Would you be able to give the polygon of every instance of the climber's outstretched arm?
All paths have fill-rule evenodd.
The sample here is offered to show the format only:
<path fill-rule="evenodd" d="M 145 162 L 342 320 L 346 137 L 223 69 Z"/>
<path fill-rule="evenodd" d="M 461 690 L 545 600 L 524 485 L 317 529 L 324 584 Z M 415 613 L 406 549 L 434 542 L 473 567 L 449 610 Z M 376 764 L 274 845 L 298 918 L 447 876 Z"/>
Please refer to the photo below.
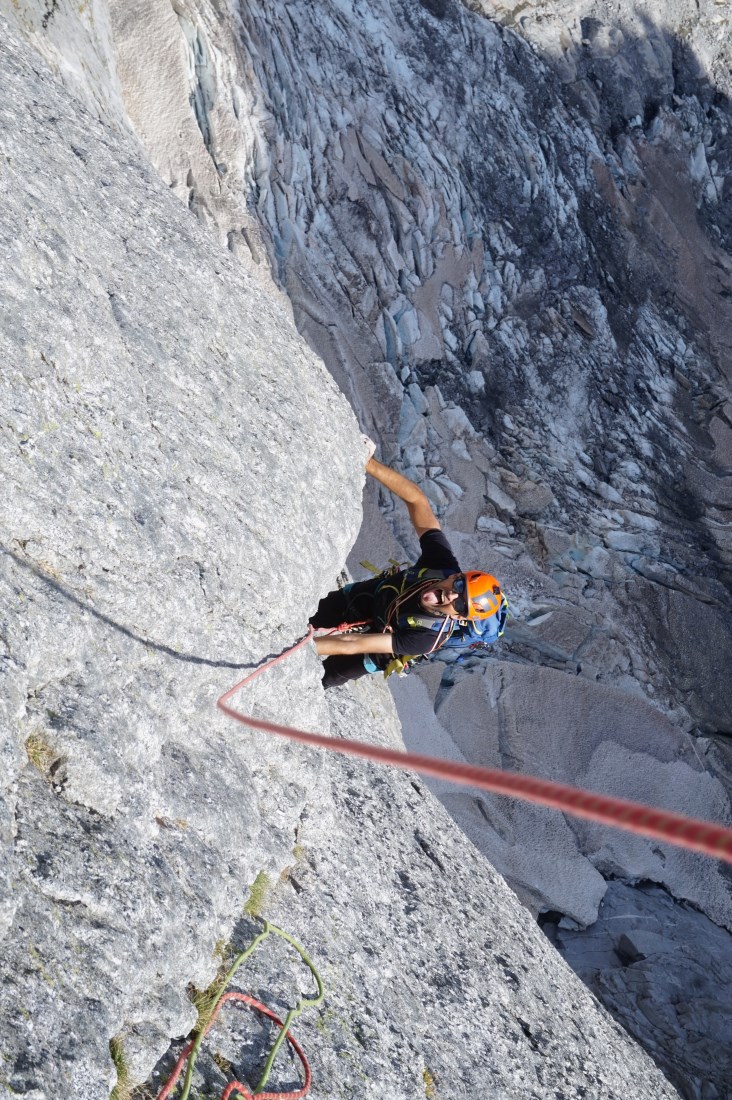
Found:
<path fill-rule="evenodd" d="M 371 653 L 393 655 L 393 646 L 392 635 L 387 633 L 368 633 L 366 634 L 358 634 L 320 637 L 315 639 L 316 652 L 321 656 L 342 655 L 354 655 Z"/>
<path fill-rule="evenodd" d="M 435 529 L 440 529 L 440 524 L 432 509 L 428 499 L 422 490 L 414 483 L 403 475 L 379 462 L 372 457 L 368 461 L 365 468 L 367 473 L 376 479 L 388 489 L 405 502 L 413 525 L 418 537 L 428 530 Z"/>

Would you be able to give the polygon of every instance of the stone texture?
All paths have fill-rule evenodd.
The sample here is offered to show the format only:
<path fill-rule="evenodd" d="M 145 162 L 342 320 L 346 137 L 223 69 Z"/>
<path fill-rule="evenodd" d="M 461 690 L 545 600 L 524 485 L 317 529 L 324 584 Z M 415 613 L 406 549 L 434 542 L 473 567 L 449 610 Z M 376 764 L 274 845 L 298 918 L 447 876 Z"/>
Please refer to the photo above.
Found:
<path fill-rule="evenodd" d="M 692 742 L 640 696 L 580 680 L 570 694 L 565 689 L 566 676 L 550 668 L 486 661 L 480 673 L 453 665 L 441 682 L 435 701 L 432 752 L 461 757 L 484 766 L 525 772 L 701 817 L 731 821 L 726 783 L 712 777 L 703 769 Z M 669 892 L 696 905 L 723 926 L 732 927 L 732 910 L 724 867 L 714 860 L 702 860 L 672 847 L 572 819 L 480 792 L 456 791 L 443 783 L 436 788 L 468 833 L 531 908 L 560 910 L 581 925 L 593 923 L 604 891 L 600 876 L 613 877 L 618 873 L 663 884 Z M 416 676 L 397 697 L 407 742 L 415 749 L 425 741 L 421 721 L 411 715 L 424 715 L 423 685 Z M 541 847 L 531 843 L 538 831 L 542 837 Z"/>
<path fill-rule="evenodd" d="M 675 1090 L 593 999 L 557 955 L 507 887 L 434 800 L 419 777 L 333 759 L 327 763 L 329 815 L 309 814 L 303 821 L 298 855 L 264 899 L 260 914 L 299 939 L 323 976 L 327 995 L 321 1010 L 307 1010 L 294 1029 L 314 1069 L 313 1097 L 389 1097 L 419 1100 L 427 1095 L 465 1100 L 478 1096 L 490 1098 L 564 1096 L 569 1098 L 674 1097 Z M 328 697 L 332 728 L 337 735 L 351 736 L 355 728 L 367 740 L 399 746 L 402 742 L 387 690 L 372 680 Z M 232 1013 L 211 1035 L 196 1083 L 218 1095 L 228 1077 L 219 1068 L 224 1057 L 254 1085 L 266 1040 L 255 1022 L 235 1023 Z M 310 994 L 313 982 L 295 954 L 268 942 L 239 975 L 235 986 L 283 1009 L 302 990 Z M 290 1060 L 284 1056 L 268 1087 L 293 1087 L 298 1078 Z M 250 941 L 258 927 L 247 921 L 236 930 L 238 948 Z M 169 1071 L 175 1047 L 150 1083 L 157 1089 Z M 344 866 L 344 852 L 359 854 Z"/>
<path fill-rule="evenodd" d="M 600 909 L 599 919 L 585 935 L 551 922 L 543 926 L 575 971 L 582 977 L 620 1023 L 645 1044 L 683 1095 L 703 1100 L 726 1097 L 732 1077 L 732 1053 L 729 1028 L 732 981 L 724 932 L 693 907 L 679 907 L 663 889 L 645 882 L 634 886 L 616 882 L 610 884 Z M 678 1041 L 683 1034 L 689 1036 L 687 1043 Z"/>
<path fill-rule="evenodd" d="M 615 734 L 593 738 L 595 775 L 655 794 L 680 767 L 679 731 L 695 733 L 687 759 L 694 799 L 721 788 L 730 778 L 707 739 L 728 731 L 732 700 L 730 624 L 730 487 L 724 430 L 729 423 L 730 174 L 729 42 L 724 5 L 677 0 L 659 12 L 651 5 L 491 4 L 488 19 L 452 1 L 228 5 L 193 3 L 110 4 L 120 91 L 92 57 L 109 56 L 104 20 L 66 37 L 56 34 L 55 13 L 71 16 L 75 5 L 22 2 L 11 14 L 30 13 L 36 45 L 48 29 L 61 73 L 74 72 L 77 91 L 111 119 L 127 112 L 160 174 L 275 300 L 270 271 L 292 301 L 298 328 L 322 357 L 388 460 L 402 463 L 428 490 L 465 564 L 480 564 L 501 576 L 517 620 L 503 652 L 512 669 L 511 699 L 538 732 L 530 694 L 536 661 L 555 669 L 579 729 L 587 699 L 614 699 L 613 725 L 636 719 L 641 695 L 652 707 L 653 751 L 620 752 Z M 536 912 L 555 905 L 583 921 L 597 909 L 608 875 L 631 878 L 639 865 L 718 907 L 720 895 L 699 885 L 709 871 L 660 870 L 659 855 L 517 809 L 498 844 L 508 849 L 512 831 L 530 840 L 516 851 L 517 886 Z M 413 553 L 414 541 L 405 514 L 381 493 L 382 519 L 371 495 L 366 500 L 367 527 L 350 562 Z M 485 751 L 478 732 L 495 717 L 476 661 L 470 667 L 475 752 Z M 535 826 L 545 848 L 562 850 L 561 891 L 535 863 Z M 422 697 L 421 727 L 439 734 L 433 707 L 457 674 L 452 669 Z M 495 832 L 480 810 L 471 834 L 486 852 Z M 96 761 L 97 807 L 121 796 L 100 780 L 103 762 Z M 688 1078 L 675 1062 L 675 1078 L 695 1096 L 696 1066 L 691 1058 Z M 654 1021 L 643 1012 L 638 1035 L 654 1051 Z M 697 1041 L 680 1014 L 675 1049 Z M 519 765 L 534 766 L 528 745 L 519 745 Z"/>
<path fill-rule="evenodd" d="M 2 375 L 2 680 L 1 913 L 2 959 L 0 1095 L 106 1097 L 115 1081 L 108 1041 L 127 1030 L 143 1035 L 148 1062 L 196 1018 L 184 990 L 191 979 L 205 986 L 212 973 L 211 950 L 240 913 L 242 891 L 262 867 L 279 867 L 291 849 L 297 823 L 318 776 L 304 786 L 297 752 L 241 734 L 212 709 L 216 697 L 252 662 L 298 636 L 319 593 L 327 589 L 353 539 L 360 519 L 361 447 L 354 418 L 321 364 L 298 337 L 290 318 L 229 255 L 219 249 L 157 177 L 136 146 L 93 118 L 55 84 L 45 67 L 4 28 L 0 71 L 4 194 L 0 233 L 3 254 Z M 312 653 L 296 664 L 304 685 L 296 700 L 275 681 L 253 704 L 316 725 L 326 719 Z"/>
<path fill-rule="evenodd" d="M 609 686 L 619 691 L 598 736 L 597 779 L 653 799 L 667 793 L 669 753 L 679 750 L 679 731 L 730 732 L 729 480 L 719 460 L 719 430 L 710 412 L 728 400 L 730 263 L 727 191 L 730 125 L 723 12 L 679 3 L 658 19 L 654 11 L 575 10 L 529 5 L 503 20 L 532 43 L 529 49 L 513 31 L 468 19 L 456 4 L 374 4 L 366 13 L 338 6 L 301 18 L 297 38 L 264 5 L 247 5 L 243 35 L 261 93 L 277 120 L 266 187 L 259 176 L 260 211 L 277 271 L 295 304 L 298 323 L 367 419 L 381 424 L 371 380 L 385 358 L 410 387 L 439 388 L 442 400 L 425 418 L 406 396 L 395 447 L 390 424 L 382 442 L 424 486 L 466 564 L 480 563 L 502 578 L 517 619 L 536 620 L 551 611 L 543 625 L 511 633 L 511 659 L 548 664 L 564 676 L 551 717 L 553 730 Z M 590 921 L 604 892 L 603 875 L 634 877 L 649 855 L 619 836 L 596 867 L 586 856 L 607 843 L 530 809 L 518 808 L 499 839 L 476 806 L 464 813 L 464 795 L 451 795 L 447 803 L 536 911 L 552 907 Z M 657 709 L 664 748 L 627 755 L 615 748 L 616 729 L 634 729 L 639 690 Z M 693 890 L 728 922 L 726 895 L 717 871 L 692 860 L 672 874 L 681 898 L 699 875 L 715 884 Z M 471 694 L 470 751 L 482 758 L 493 719 L 480 686 Z M 531 749 L 546 732 L 538 714 L 527 728 L 516 722 L 516 764 L 529 770 L 539 763 Z M 710 813 L 694 744 L 684 748 L 699 814 Z M 398 330 L 412 303 L 420 318 L 420 341 L 405 344 Z M 557 554 L 545 549 L 546 528 L 568 531 L 571 543 Z M 524 720 L 536 686 L 528 673 L 514 699 Z M 574 747 L 564 754 L 568 780 L 587 780 Z M 461 501 L 430 481 L 437 469 L 465 492 Z M 421 708 L 413 718 L 418 740 L 433 718 Z M 550 496 L 521 498 L 525 483 L 547 486 Z M 405 548 L 414 548 L 398 512 L 390 514 Z M 717 776 L 715 804 L 723 820 L 730 810 Z M 693 47 L 705 53 L 716 88 L 695 62 Z M 668 882 L 661 857 L 650 854 L 654 878 Z M 546 850 L 562 854 L 560 875 L 541 856 Z M 486 380 L 481 395 L 469 383 L 476 368 Z M 471 467 L 454 445 L 471 440 Z M 677 809 L 688 792 L 676 782 Z M 680 1030 L 676 1048 L 693 1038 Z M 653 1044 L 651 1023 L 641 1033 Z"/>
<path fill-rule="evenodd" d="M 495 531 L 475 524 L 486 508 L 473 502 L 479 490 L 499 512 L 519 517 L 513 534 L 531 553 L 539 570 L 555 568 L 532 550 L 535 520 L 561 526 L 608 550 L 605 569 L 589 563 L 593 585 L 562 576 L 563 596 L 576 607 L 600 598 L 629 664 L 649 659 L 654 701 L 685 710 L 707 732 L 727 729 L 730 710 L 728 556 L 729 480 L 720 464 L 719 419 L 711 410 L 727 395 L 730 263 L 724 249 L 726 208 L 684 158 L 701 143 L 724 176 L 729 152 L 730 113 L 724 93 L 724 12 L 675 3 L 662 27 L 651 11 L 614 14 L 598 3 L 593 14 L 528 4 L 516 19 L 498 4 L 493 23 L 450 3 L 433 7 L 376 0 L 368 9 L 304 7 L 297 30 L 270 5 L 249 4 L 227 21 L 204 5 L 181 9 L 180 23 L 195 25 L 203 57 L 195 92 L 197 126 L 208 135 L 209 161 L 230 165 L 213 188 L 203 184 L 195 141 L 182 146 L 173 127 L 149 122 L 136 82 L 125 78 L 126 103 L 160 170 L 176 188 L 185 168 L 169 166 L 187 155 L 193 181 L 188 199 L 212 213 L 221 194 L 239 202 L 238 224 L 231 210 L 216 213 L 222 233 L 253 219 L 267 244 L 273 271 L 292 299 L 298 325 L 384 445 L 384 453 L 424 482 L 434 504 L 475 561 L 491 562 Z M 692 639 L 681 639 L 660 607 L 659 590 L 690 592 L 714 639 L 701 676 Z M 513 487 L 490 473 L 484 486 L 451 445 L 467 439 L 516 477 Z M 143 23 L 114 17 L 120 66 L 142 56 Z M 396 396 L 404 376 L 406 390 L 399 419 L 379 402 L 385 383 Z M 720 96 L 692 61 L 692 48 L 704 53 L 719 79 Z M 170 25 L 166 39 L 170 58 L 192 36 Z M 426 414 L 418 398 L 438 383 L 443 403 Z M 470 499 L 430 484 L 434 466 Z M 228 44 L 233 35 L 244 55 L 232 71 Z M 244 94 L 250 106 L 237 124 L 234 106 Z M 179 111 L 193 93 L 178 79 Z M 527 594 L 508 572 L 519 606 Z M 172 94 L 167 67 L 156 78 Z"/>

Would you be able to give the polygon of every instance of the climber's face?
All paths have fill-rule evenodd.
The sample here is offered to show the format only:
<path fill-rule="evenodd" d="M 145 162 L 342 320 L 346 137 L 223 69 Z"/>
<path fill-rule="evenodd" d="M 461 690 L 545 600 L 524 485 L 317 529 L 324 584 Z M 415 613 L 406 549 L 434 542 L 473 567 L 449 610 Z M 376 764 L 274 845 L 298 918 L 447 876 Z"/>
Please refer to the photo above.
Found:
<path fill-rule="evenodd" d="M 455 581 L 459 581 L 463 574 L 456 573 L 441 581 L 437 581 L 421 593 L 420 600 L 423 608 L 433 614 L 438 613 L 447 617 L 460 617 L 455 605 L 460 598 L 460 594 L 455 589 Z"/>

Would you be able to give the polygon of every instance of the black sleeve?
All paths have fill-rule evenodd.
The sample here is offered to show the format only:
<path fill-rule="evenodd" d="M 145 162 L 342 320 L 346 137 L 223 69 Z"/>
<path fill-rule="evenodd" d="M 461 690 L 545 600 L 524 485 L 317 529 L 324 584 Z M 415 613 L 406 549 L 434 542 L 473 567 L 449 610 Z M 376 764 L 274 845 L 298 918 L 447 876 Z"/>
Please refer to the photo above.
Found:
<path fill-rule="evenodd" d="M 415 567 L 437 569 L 446 569 L 451 572 L 461 572 L 461 569 L 444 533 L 438 529 L 432 529 L 425 532 L 420 539 L 421 553 Z"/>
<path fill-rule="evenodd" d="M 394 631 L 392 638 L 393 652 L 394 656 L 417 655 L 427 653 L 431 650 L 437 639 L 437 633 L 432 631 L 407 626 Z"/>

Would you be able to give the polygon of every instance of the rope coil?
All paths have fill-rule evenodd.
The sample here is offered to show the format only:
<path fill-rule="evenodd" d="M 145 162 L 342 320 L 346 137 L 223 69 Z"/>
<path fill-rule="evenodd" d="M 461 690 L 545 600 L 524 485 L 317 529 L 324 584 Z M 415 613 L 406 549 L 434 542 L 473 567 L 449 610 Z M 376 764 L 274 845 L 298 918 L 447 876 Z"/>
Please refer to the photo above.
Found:
<path fill-rule="evenodd" d="M 243 714 L 228 704 L 232 696 L 258 676 L 295 653 L 309 642 L 315 632 L 312 626 L 301 640 L 245 677 L 219 697 L 217 707 L 234 720 L 257 730 L 336 753 L 354 756 L 434 778 L 438 778 L 526 801 L 677 846 L 732 863 L 732 829 L 712 823 L 630 801 L 587 791 L 572 786 L 521 774 L 454 762 L 424 755 L 397 751 L 349 739 L 334 739 Z"/>
<path fill-rule="evenodd" d="M 156 1100 L 168 1100 L 187 1062 L 187 1070 L 179 1100 L 188 1100 L 195 1063 L 203 1041 L 211 1028 L 224 1004 L 232 1002 L 248 1005 L 272 1020 L 280 1028 L 280 1033 L 268 1056 L 259 1081 L 253 1092 L 239 1080 L 230 1081 L 224 1090 L 221 1100 L 228 1100 L 236 1094 L 248 1100 L 301 1100 L 309 1091 L 312 1081 L 310 1066 L 301 1047 L 289 1030 L 290 1024 L 306 1008 L 320 1004 L 324 996 L 324 985 L 315 967 L 299 943 L 291 935 L 264 920 L 264 930 L 258 934 L 249 946 L 237 956 L 221 983 L 219 993 L 207 1022 L 194 1039 L 184 1047 L 165 1085 L 158 1094 Z M 316 995 L 312 997 L 301 996 L 295 1007 L 289 1010 L 284 1022 L 264 1004 L 245 994 L 236 991 L 224 992 L 241 965 L 270 934 L 277 935 L 293 946 L 311 972 L 317 987 Z M 301 1061 L 305 1079 L 299 1089 L 287 1092 L 263 1092 L 276 1057 L 285 1039 Z"/>

